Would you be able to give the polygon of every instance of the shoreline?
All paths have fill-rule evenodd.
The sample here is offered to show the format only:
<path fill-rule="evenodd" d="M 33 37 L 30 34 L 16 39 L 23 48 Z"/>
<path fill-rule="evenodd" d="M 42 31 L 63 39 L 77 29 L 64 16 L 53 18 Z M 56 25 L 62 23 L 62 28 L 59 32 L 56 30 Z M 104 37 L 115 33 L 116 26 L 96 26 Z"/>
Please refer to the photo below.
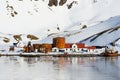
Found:
<path fill-rule="evenodd" d="M 27 57 L 35 57 L 46 56 L 59 57 L 95 57 L 102 56 L 99 54 L 80 54 L 82 53 L 78 54 L 80 53 L 74 54 L 67 54 L 57 53 L 51 54 L 47 53 L 49 54 L 45 53 L 8 53 L 4 54 L 0 54 L 0 56 L 14 56 Z M 120 54 L 117 55 L 120 56 Z"/>

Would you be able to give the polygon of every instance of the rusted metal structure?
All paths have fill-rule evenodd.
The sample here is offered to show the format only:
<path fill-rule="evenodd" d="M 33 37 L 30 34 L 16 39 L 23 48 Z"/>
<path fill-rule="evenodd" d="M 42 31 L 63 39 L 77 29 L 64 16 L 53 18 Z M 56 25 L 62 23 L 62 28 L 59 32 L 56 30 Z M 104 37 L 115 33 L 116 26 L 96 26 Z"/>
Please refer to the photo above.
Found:
<path fill-rule="evenodd" d="M 41 52 L 47 53 L 52 51 L 52 44 L 42 44 L 39 49 L 40 53 Z"/>
<path fill-rule="evenodd" d="M 10 46 L 9 51 L 14 51 L 14 46 Z"/>
<path fill-rule="evenodd" d="M 53 47 L 59 48 L 60 49 L 65 48 L 65 38 L 63 37 L 55 37 L 57 38 L 53 38 Z"/>

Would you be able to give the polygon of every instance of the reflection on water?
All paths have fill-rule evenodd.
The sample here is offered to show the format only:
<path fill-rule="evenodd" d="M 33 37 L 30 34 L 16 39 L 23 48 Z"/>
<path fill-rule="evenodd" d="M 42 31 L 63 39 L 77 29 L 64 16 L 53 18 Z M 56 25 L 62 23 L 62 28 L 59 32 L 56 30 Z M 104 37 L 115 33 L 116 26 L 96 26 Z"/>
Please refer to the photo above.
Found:
<path fill-rule="evenodd" d="M 42 57 L 21 57 L 12 56 L 8 57 L 0 57 L 0 80 L 119 80 L 120 78 L 120 57 L 70 57 L 69 58 L 59 57 L 61 58 L 55 57 L 46 56 Z"/>

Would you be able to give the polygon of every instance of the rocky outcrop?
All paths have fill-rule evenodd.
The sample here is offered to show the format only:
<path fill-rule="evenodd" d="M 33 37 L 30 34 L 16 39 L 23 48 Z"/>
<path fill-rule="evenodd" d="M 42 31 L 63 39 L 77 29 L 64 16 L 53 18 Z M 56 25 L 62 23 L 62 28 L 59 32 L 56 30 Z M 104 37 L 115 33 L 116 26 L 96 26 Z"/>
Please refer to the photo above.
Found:
<path fill-rule="evenodd" d="M 22 40 L 21 35 L 14 35 L 13 38 L 17 41 L 21 41 Z"/>
<path fill-rule="evenodd" d="M 77 4 L 77 1 L 75 1 L 71 2 L 71 3 L 67 5 L 68 9 L 72 8 L 73 4 Z"/>
<path fill-rule="evenodd" d="M 61 6 L 65 4 L 67 0 L 60 0 L 59 5 Z"/>
<path fill-rule="evenodd" d="M 28 34 L 27 37 L 28 38 L 31 40 L 37 40 L 40 39 L 36 36 L 31 34 Z"/>
<path fill-rule="evenodd" d="M 49 0 L 48 6 L 54 6 L 52 5 L 57 6 L 58 5 L 58 1 L 56 0 Z"/>
<path fill-rule="evenodd" d="M 10 42 L 10 39 L 5 37 L 5 38 L 2 40 L 6 43 Z"/>
<path fill-rule="evenodd" d="M 57 0 L 49 0 L 48 6 L 51 6 L 49 7 L 54 6 L 58 6 L 58 4 L 59 2 L 60 7 L 61 6 L 63 5 L 68 1 L 66 0 L 61 0 L 58 2 L 59 1 Z"/>

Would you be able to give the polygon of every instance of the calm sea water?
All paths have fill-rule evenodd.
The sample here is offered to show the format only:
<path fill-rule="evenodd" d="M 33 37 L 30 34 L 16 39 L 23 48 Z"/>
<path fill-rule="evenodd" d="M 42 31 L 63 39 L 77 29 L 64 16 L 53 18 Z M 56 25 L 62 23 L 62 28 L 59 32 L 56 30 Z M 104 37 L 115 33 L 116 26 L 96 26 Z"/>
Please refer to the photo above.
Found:
<path fill-rule="evenodd" d="M 0 80 L 120 80 L 120 57 L 107 57 L 109 58 L 101 57 L 76 57 L 66 58 L 60 57 L 62 58 L 48 57 L 20 57 L 13 56 L 9 57 L 0 57 Z"/>

